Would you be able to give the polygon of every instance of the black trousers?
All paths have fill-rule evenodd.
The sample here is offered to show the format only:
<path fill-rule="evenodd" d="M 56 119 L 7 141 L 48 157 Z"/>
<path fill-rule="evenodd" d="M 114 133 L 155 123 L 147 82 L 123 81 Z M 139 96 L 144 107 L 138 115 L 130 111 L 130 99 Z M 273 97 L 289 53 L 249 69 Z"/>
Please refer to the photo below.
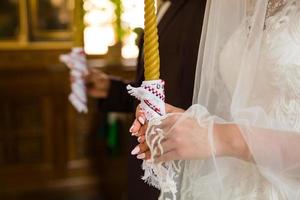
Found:
<path fill-rule="evenodd" d="M 137 142 L 137 138 L 135 137 L 130 137 L 129 145 L 128 160 L 128 200 L 157 200 L 159 196 L 159 190 L 151 186 L 144 182 L 141 178 L 143 174 L 143 171 L 141 167 L 142 163 L 142 161 L 137 159 L 136 156 L 133 156 L 130 154 L 132 149 L 138 144 Z"/>

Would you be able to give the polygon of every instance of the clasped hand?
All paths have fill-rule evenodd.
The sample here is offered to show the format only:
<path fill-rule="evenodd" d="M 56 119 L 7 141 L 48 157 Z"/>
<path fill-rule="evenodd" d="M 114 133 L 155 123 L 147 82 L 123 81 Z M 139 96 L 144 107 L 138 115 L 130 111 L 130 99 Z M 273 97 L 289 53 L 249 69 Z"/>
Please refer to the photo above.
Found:
<path fill-rule="evenodd" d="M 158 125 L 154 125 L 148 129 L 156 130 L 163 134 L 163 140 L 161 140 L 160 145 L 158 143 L 154 144 L 154 148 L 162 149 L 162 151 L 154 151 L 157 152 L 153 156 L 155 162 L 162 162 L 174 160 L 181 160 L 204 159 L 211 156 L 211 149 L 208 138 L 208 131 L 207 127 L 200 125 L 196 118 L 193 118 L 185 114 L 183 110 L 179 108 L 166 104 L 166 111 L 168 114 L 166 118 Z M 146 131 L 148 127 L 148 124 L 143 113 L 139 107 L 137 107 L 136 114 L 136 118 L 130 130 L 133 136 L 137 136 L 139 144 L 131 151 L 132 155 L 137 155 L 137 158 L 146 160 L 151 158 L 151 153 L 147 144 L 145 138 Z M 157 148 L 160 146 L 162 148 Z M 151 143 L 151 141 L 147 141 Z"/>

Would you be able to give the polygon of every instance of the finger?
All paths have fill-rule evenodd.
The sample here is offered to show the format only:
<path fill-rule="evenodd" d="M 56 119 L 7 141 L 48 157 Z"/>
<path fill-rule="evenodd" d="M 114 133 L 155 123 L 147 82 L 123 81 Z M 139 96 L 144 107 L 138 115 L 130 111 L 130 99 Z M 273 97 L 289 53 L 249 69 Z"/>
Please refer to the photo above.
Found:
<path fill-rule="evenodd" d="M 99 98 L 106 98 L 108 95 L 109 94 L 105 91 L 101 91 L 94 89 L 87 89 L 87 94 L 92 97 Z"/>
<path fill-rule="evenodd" d="M 179 160 L 179 159 L 175 151 L 171 151 L 169 152 L 164 154 L 154 159 L 156 160 L 153 162 L 158 163 L 166 162 L 168 161 Z"/>
<path fill-rule="evenodd" d="M 137 136 L 138 134 L 139 129 L 140 131 L 141 125 L 137 119 L 135 119 L 129 131 L 131 133 L 132 133 L 133 136 Z"/>
<path fill-rule="evenodd" d="M 155 146 L 153 151 L 152 154 L 155 157 L 153 158 L 157 158 L 159 157 L 163 154 L 165 154 L 175 149 L 176 149 L 176 145 L 170 140 L 163 140 L 160 145 L 156 144 L 156 146 Z"/>
<path fill-rule="evenodd" d="M 145 141 L 145 137 L 146 136 L 142 135 L 140 136 L 139 136 L 137 140 L 138 140 L 139 143 L 144 143 Z"/>
<path fill-rule="evenodd" d="M 139 136 L 144 136 L 145 135 L 147 130 L 148 124 L 146 124 L 142 126 L 141 127 L 139 130 L 137 135 L 135 136 L 141 137 Z"/>
<path fill-rule="evenodd" d="M 133 155 L 137 155 L 145 152 L 148 150 L 149 150 L 149 148 L 146 143 L 142 143 L 138 145 L 132 150 L 131 154 Z"/>
<path fill-rule="evenodd" d="M 138 120 L 143 126 L 146 122 L 146 120 L 143 110 L 142 110 L 140 105 L 138 105 L 136 109 L 136 111 L 135 116 L 137 120 L 138 118 Z"/>
<path fill-rule="evenodd" d="M 171 151 L 176 148 L 176 146 L 174 142 L 173 143 L 172 139 L 168 139 L 164 140 L 161 144 L 161 147 L 163 151 L 163 154 L 167 153 Z"/>
<path fill-rule="evenodd" d="M 136 108 L 135 116 L 136 118 L 140 115 L 139 114 L 142 110 L 141 109 L 141 105 L 139 104 Z"/>
<path fill-rule="evenodd" d="M 143 153 L 149 150 L 149 148 L 147 144 L 148 143 L 143 142 L 145 143 L 142 143 L 138 145 L 140 149 L 140 153 Z"/>
<path fill-rule="evenodd" d="M 147 160 L 151 158 L 151 152 L 150 151 L 146 151 L 145 154 L 145 159 L 143 160 Z"/>
<path fill-rule="evenodd" d="M 140 159 L 147 160 L 151 158 L 151 152 L 149 151 L 147 151 L 141 154 L 138 154 L 137 157 L 137 159 Z"/>

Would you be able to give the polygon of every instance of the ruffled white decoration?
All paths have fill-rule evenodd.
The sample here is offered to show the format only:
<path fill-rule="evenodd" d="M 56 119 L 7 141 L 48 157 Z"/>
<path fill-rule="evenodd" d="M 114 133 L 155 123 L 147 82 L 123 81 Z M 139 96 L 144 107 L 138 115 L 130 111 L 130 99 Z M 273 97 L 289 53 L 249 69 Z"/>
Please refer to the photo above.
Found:
<path fill-rule="evenodd" d="M 87 113 L 88 112 L 87 103 L 86 88 L 85 83 L 82 77 L 88 73 L 86 57 L 83 48 L 79 47 L 77 47 L 72 49 L 72 50 L 69 54 L 65 54 L 60 56 L 60 60 L 68 66 L 71 71 L 70 72 L 71 76 L 76 79 L 75 80 L 71 85 L 72 92 L 69 96 L 69 99 L 72 104 L 76 109 L 79 112 Z"/>
<path fill-rule="evenodd" d="M 265 4 L 269 1 L 256 0 L 242 1 L 213 0 L 208 8 L 211 14 L 207 15 L 209 22 L 207 28 L 207 35 L 203 35 L 205 44 L 201 44 L 200 48 L 204 49 L 203 64 L 201 58 L 198 64 L 203 68 L 197 73 L 196 81 L 201 77 L 201 87 L 196 83 L 200 92 L 195 90 L 194 102 L 198 103 L 182 114 L 182 118 L 191 118 L 208 126 L 213 158 L 206 160 L 183 161 L 180 165 L 171 164 L 170 162 L 153 166 L 153 174 L 149 173 L 150 179 L 154 185 L 158 186 L 162 191 L 161 199 L 199 200 L 300 200 L 299 163 L 299 155 L 296 151 L 299 145 L 300 113 L 300 6 L 300 0 L 288 0 L 275 14 L 264 19 Z M 229 157 L 214 157 L 213 128 L 213 123 L 233 123 L 238 126 L 250 149 L 255 161 L 252 163 Z M 160 133 L 159 122 L 150 122 L 147 137 L 147 141 L 153 154 L 163 151 L 159 146 L 159 141 L 154 144 L 153 139 L 162 141 L 164 133 Z M 254 15 L 254 22 L 243 17 L 244 7 L 252 2 L 256 3 Z M 240 8 L 242 18 L 234 18 L 235 14 L 229 12 Z M 226 23 L 222 20 L 226 17 L 234 21 Z M 180 118 L 170 129 L 180 125 Z M 240 24 L 238 19 L 246 19 Z M 231 31 L 230 24 L 235 28 Z M 212 34 L 219 37 L 211 37 Z"/>
<path fill-rule="evenodd" d="M 146 119 L 149 120 L 154 119 L 152 118 L 160 117 L 165 115 L 165 100 L 164 85 L 164 81 L 160 80 L 153 80 L 149 81 L 143 81 L 143 82 L 141 86 L 136 88 L 129 85 L 127 87 L 128 93 L 136 98 L 141 101 L 141 108 L 145 114 Z"/>
<path fill-rule="evenodd" d="M 165 116 L 165 102 L 164 85 L 164 81 L 160 80 L 152 80 L 150 81 L 143 81 L 142 85 L 136 88 L 129 85 L 127 87 L 128 93 L 136 98 L 141 101 L 141 110 L 144 112 L 146 119 L 151 121 L 157 125 L 160 123 L 159 119 Z M 172 193 L 176 193 L 176 185 L 174 179 L 176 174 L 169 165 L 172 165 L 172 163 L 167 163 L 163 165 L 157 165 L 150 161 L 144 161 L 142 167 L 144 171 L 144 175 L 142 179 L 149 184 L 159 189 L 167 191 L 171 191 Z M 155 137 L 154 141 L 160 141 L 163 139 L 162 135 L 158 133 L 159 134 L 151 135 Z"/>

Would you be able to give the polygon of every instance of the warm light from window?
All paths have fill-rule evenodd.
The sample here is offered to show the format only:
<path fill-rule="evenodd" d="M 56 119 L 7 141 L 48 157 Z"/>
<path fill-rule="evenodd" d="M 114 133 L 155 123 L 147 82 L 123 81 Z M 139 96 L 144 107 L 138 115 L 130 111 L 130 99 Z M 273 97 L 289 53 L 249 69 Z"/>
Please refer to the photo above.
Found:
<path fill-rule="evenodd" d="M 104 41 L 105 35 L 103 28 L 99 27 L 86 27 L 84 31 L 84 40 L 85 48 L 84 46 L 85 51 L 87 54 L 96 55 L 102 55 L 107 53 L 108 51 L 108 46 L 105 40 Z"/>
<path fill-rule="evenodd" d="M 144 26 L 144 1 L 142 0 L 122 0 L 124 13 L 123 11 L 122 16 L 122 18 L 121 16 L 123 22 L 129 25 L 130 28 L 133 29 L 138 27 L 143 28 Z"/>
<path fill-rule="evenodd" d="M 113 3 L 109 0 L 84 0 L 84 9 L 86 13 L 84 16 L 84 22 L 86 26 L 84 33 L 85 51 L 87 54 L 100 55 L 105 55 L 108 51 L 108 46 L 112 46 L 116 43 L 115 39 L 115 35 L 113 25 L 112 25 L 115 19 L 114 10 L 115 8 Z"/>
<path fill-rule="evenodd" d="M 87 54 L 93 54 L 102 55 L 108 53 L 108 47 L 115 45 L 117 36 L 114 28 L 116 19 L 115 11 L 116 7 L 110 0 L 84 0 L 84 9 L 86 13 L 84 17 L 84 21 L 86 26 L 84 33 L 85 50 Z M 144 0 L 121 0 L 122 5 L 121 24 L 123 30 L 122 41 L 122 58 L 136 58 L 138 54 L 138 48 L 135 43 L 137 36 L 133 31 L 136 28 L 143 28 L 144 20 Z"/>
<path fill-rule="evenodd" d="M 135 58 L 138 56 L 139 50 L 135 43 L 137 36 L 135 33 L 131 33 L 128 38 L 125 39 L 124 44 L 122 48 L 122 57 L 126 59 Z"/>

